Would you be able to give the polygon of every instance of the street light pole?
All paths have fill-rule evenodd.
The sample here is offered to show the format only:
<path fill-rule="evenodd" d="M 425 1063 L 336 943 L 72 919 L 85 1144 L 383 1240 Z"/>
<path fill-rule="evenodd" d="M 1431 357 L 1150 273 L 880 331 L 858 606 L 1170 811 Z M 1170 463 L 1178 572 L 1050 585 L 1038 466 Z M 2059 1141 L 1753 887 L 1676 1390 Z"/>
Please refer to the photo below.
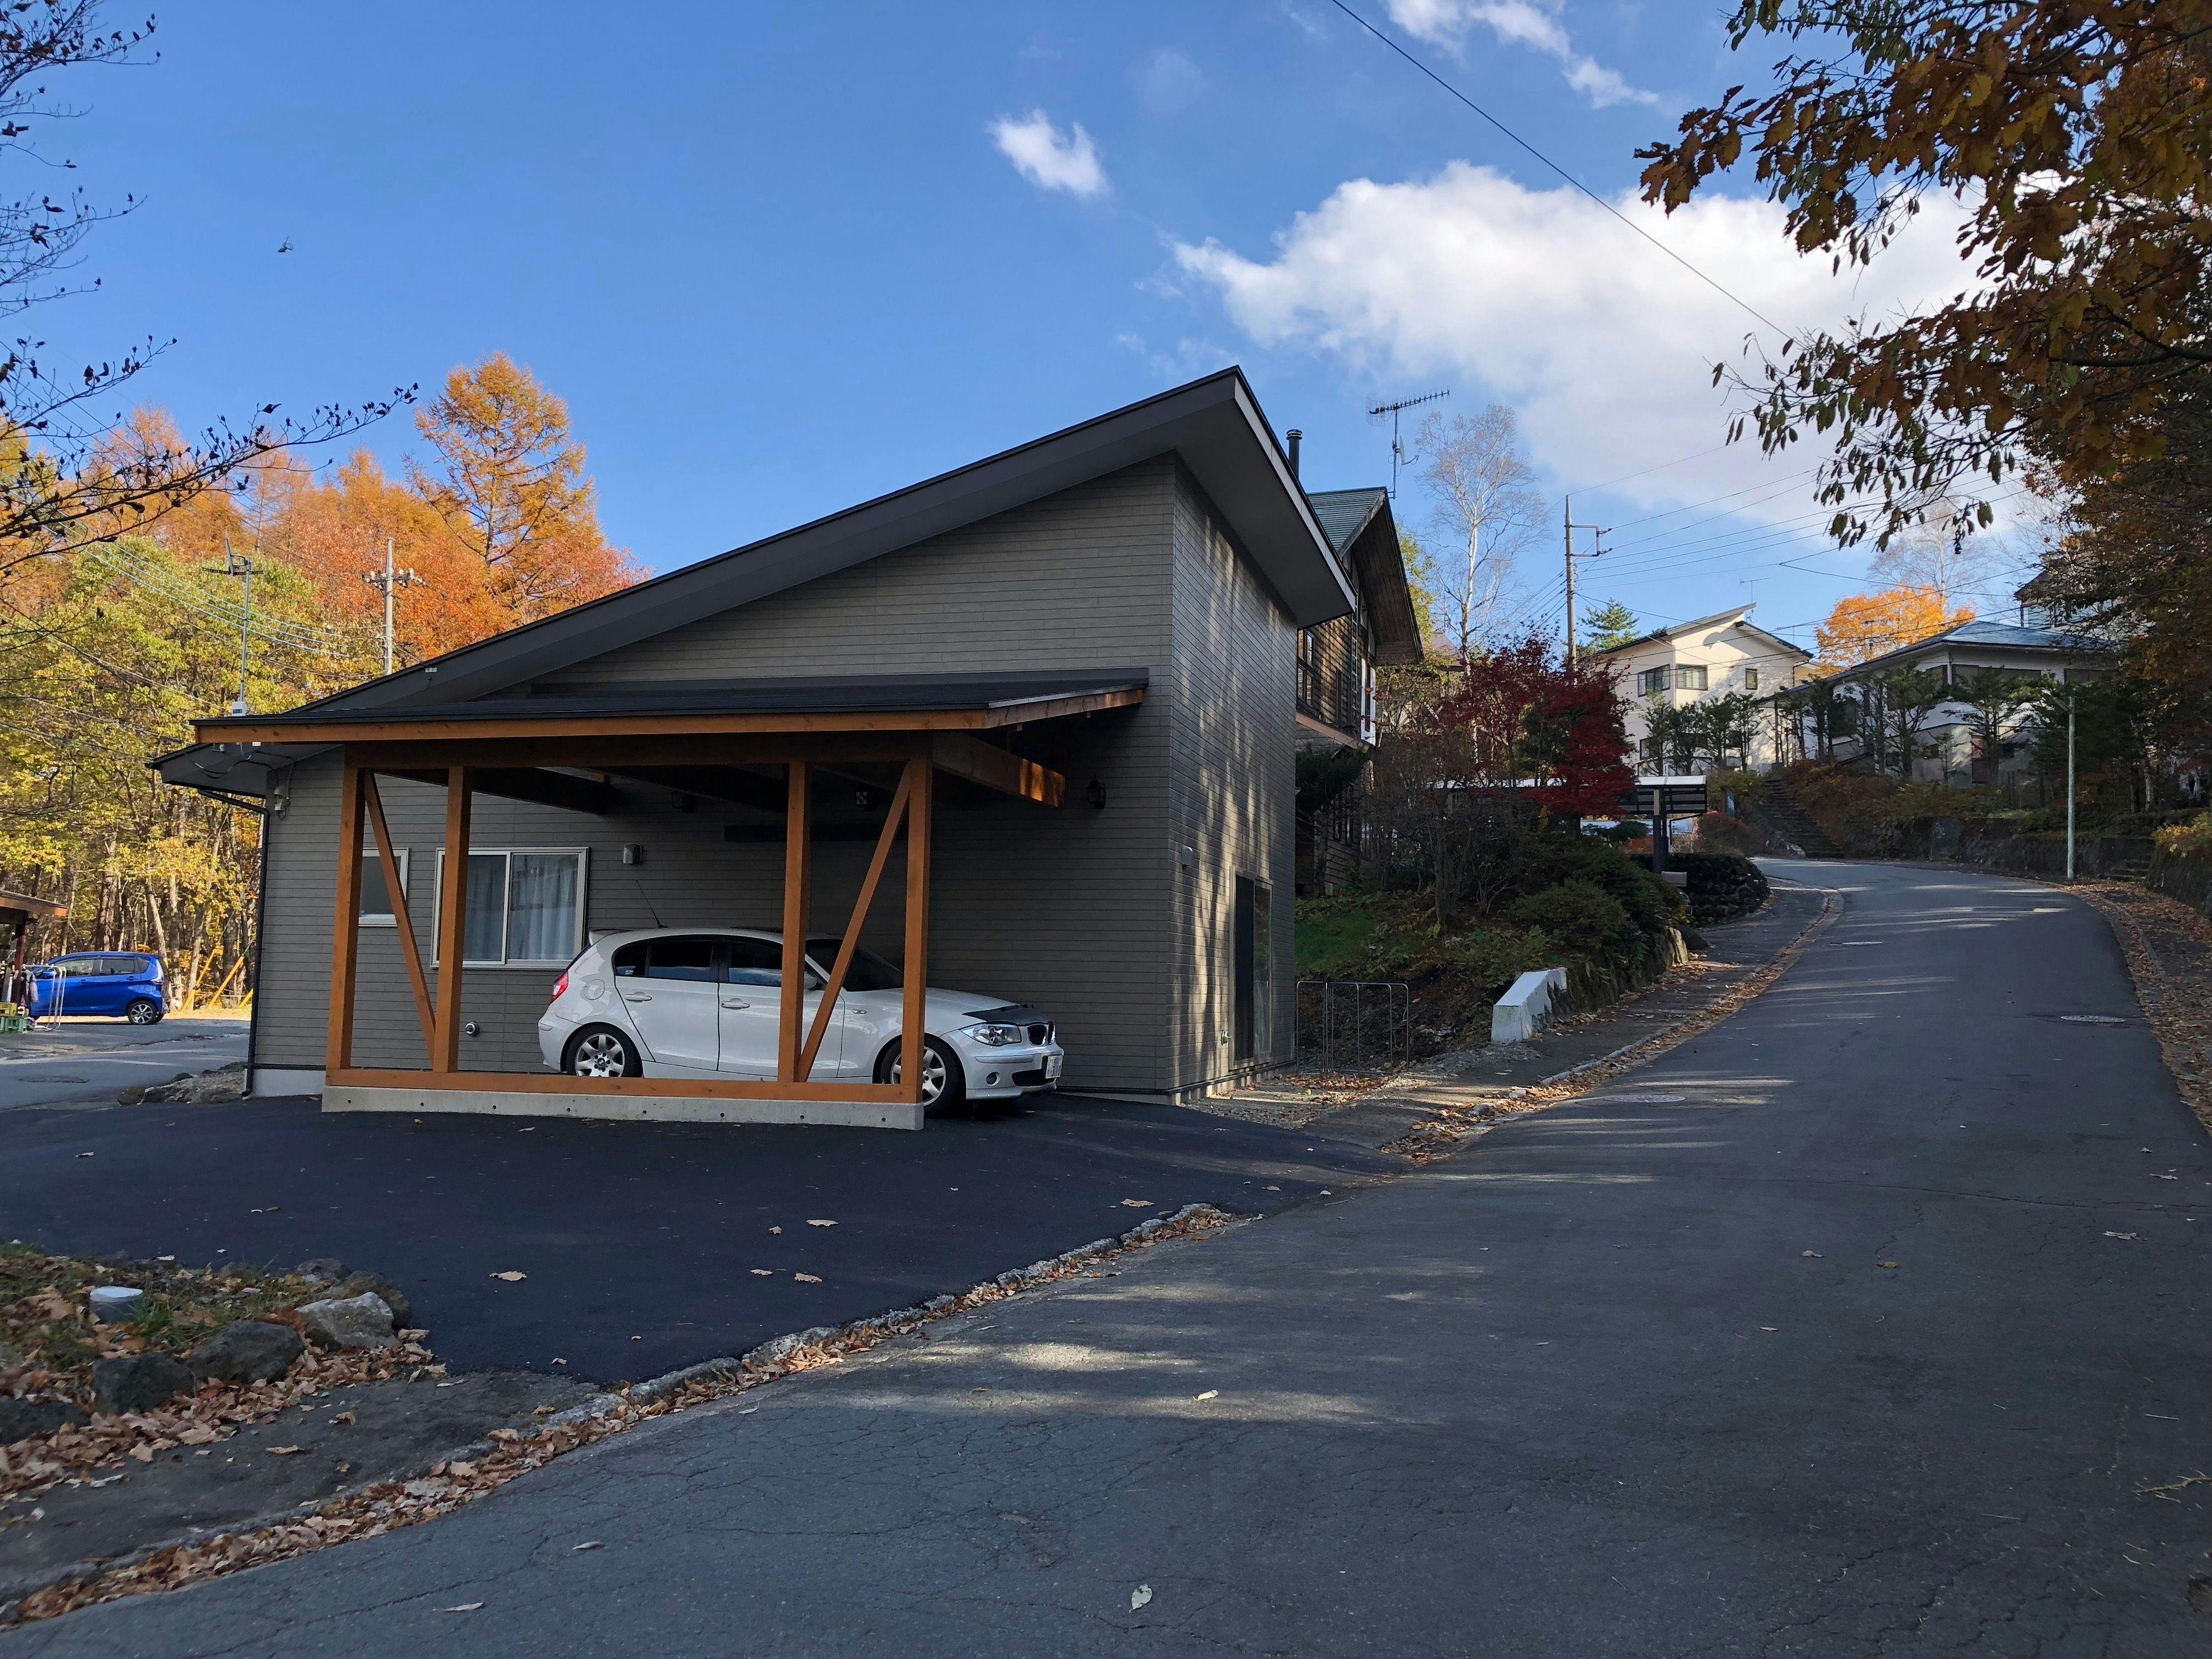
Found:
<path fill-rule="evenodd" d="M 234 554 L 226 535 L 224 567 L 204 567 L 210 573 L 243 578 L 241 615 L 240 674 L 239 694 L 229 711 L 234 717 L 248 714 L 248 690 L 250 659 L 252 584 L 255 568 L 252 558 Z"/>

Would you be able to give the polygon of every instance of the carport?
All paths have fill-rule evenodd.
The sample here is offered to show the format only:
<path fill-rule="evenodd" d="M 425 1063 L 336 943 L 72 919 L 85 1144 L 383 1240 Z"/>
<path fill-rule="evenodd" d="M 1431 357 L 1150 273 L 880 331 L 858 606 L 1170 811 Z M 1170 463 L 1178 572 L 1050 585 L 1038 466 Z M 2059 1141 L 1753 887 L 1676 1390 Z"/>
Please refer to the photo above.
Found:
<path fill-rule="evenodd" d="M 810 679 L 499 698 L 366 713 L 330 708 L 198 722 L 199 741 L 257 761 L 336 751 L 342 771 L 324 1103 L 325 1110 L 456 1111 L 921 1127 L 924 974 L 905 975 L 902 1083 L 813 1080 L 815 1062 L 896 846 L 904 836 L 904 962 L 927 963 L 933 811 L 939 774 L 1051 811 L 1066 803 L 1066 776 L 1023 750 L 1050 750 L 1053 724 L 1139 704 L 1146 693 L 1144 673 L 1060 678 Z M 378 780 L 394 777 L 443 788 L 445 867 L 468 870 L 473 799 L 488 795 L 583 813 L 602 811 L 618 779 L 757 806 L 781 796 L 783 845 L 781 930 L 787 942 L 808 939 L 817 774 L 889 793 L 889 805 L 812 1020 L 805 1019 L 805 951 L 784 950 L 775 1079 L 595 1078 L 461 1068 L 463 973 L 431 974 L 404 902 L 392 915 L 429 1063 L 422 1071 L 356 1066 L 354 1054 L 364 865 L 371 848 L 391 894 L 405 887 Z M 463 962 L 468 881 L 442 882 L 436 907 L 434 963 Z"/>

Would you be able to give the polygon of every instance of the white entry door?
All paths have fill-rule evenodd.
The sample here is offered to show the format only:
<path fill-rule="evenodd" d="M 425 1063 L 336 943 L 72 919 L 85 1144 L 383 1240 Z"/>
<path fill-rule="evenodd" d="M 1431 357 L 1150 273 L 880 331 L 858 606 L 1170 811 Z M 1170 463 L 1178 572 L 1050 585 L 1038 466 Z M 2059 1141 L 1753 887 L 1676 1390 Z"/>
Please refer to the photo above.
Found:
<path fill-rule="evenodd" d="M 617 991 L 653 1062 L 687 1072 L 711 1073 L 718 1068 L 720 1040 L 717 955 L 721 941 L 713 936 L 676 936 L 638 941 L 617 951 L 613 966 Z"/>
<path fill-rule="evenodd" d="M 775 941 L 746 937 L 728 938 L 726 981 L 720 988 L 720 1065 L 722 1071 L 750 1079 L 771 1080 L 777 1076 L 781 987 L 781 948 Z M 842 1011 L 834 1017 L 811 1073 L 812 1081 L 827 1081 L 841 1076 Z M 822 1001 L 818 990 L 805 995 L 801 1030 L 801 1045 Z"/>

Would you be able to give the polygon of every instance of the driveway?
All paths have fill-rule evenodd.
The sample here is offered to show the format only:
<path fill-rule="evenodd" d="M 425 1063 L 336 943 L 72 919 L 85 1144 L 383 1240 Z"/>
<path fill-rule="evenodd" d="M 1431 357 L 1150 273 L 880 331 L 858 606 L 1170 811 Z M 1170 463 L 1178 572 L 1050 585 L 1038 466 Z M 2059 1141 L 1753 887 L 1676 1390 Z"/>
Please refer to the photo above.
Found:
<path fill-rule="evenodd" d="M 1256 1214 L 1399 1165 L 1397 1159 L 1312 1136 L 1178 1109 L 1068 1096 L 1009 1118 L 935 1120 L 921 1133 L 803 1127 L 655 1125 L 463 1116 L 325 1115 L 304 1098 L 0 1114 L 0 1232 L 68 1253 L 243 1261 L 283 1267 L 319 1255 L 384 1272 L 407 1291 L 440 1355 L 459 1367 L 553 1370 L 602 1381 L 634 1380 L 743 1350 L 783 1333 L 908 1306 L 1081 1245 L 1195 1200 Z"/>
<path fill-rule="evenodd" d="M 248 1024 L 242 1018 L 175 1017 L 150 1027 L 137 1027 L 122 1019 L 66 1017 L 42 1021 L 33 1032 L 0 1034 L 0 1109 L 108 1099 L 131 1085 L 168 1081 L 180 1072 L 198 1073 L 246 1059 Z"/>
<path fill-rule="evenodd" d="M 2205 1571 L 2212 1340 L 2206 1244 L 2212 1152 L 2162 1068 L 2102 919 L 2051 890 L 1967 873 L 1797 866 L 1848 890 L 1846 912 L 1772 991 L 1728 1023 L 1588 1099 L 1499 1129 L 1443 1161 L 965 1320 L 959 1327 L 602 1443 L 441 1522 L 183 1591 L 100 1606 L 9 1638 L 26 1655 L 981 1655 L 1767 1656 L 2201 1654 L 2212 1622 L 2189 1603 L 2190 1577 Z"/>

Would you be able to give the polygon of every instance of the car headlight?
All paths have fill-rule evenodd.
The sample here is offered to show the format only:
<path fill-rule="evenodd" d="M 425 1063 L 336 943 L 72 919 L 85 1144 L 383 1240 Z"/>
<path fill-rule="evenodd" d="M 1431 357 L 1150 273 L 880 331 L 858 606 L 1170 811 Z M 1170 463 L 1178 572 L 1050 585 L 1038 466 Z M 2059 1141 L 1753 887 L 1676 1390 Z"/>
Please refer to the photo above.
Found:
<path fill-rule="evenodd" d="M 985 1023 L 965 1027 L 963 1034 L 979 1045 L 993 1047 L 1013 1046 L 1025 1041 L 1026 1034 L 1023 1027 L 1009 1024 Z"/>

